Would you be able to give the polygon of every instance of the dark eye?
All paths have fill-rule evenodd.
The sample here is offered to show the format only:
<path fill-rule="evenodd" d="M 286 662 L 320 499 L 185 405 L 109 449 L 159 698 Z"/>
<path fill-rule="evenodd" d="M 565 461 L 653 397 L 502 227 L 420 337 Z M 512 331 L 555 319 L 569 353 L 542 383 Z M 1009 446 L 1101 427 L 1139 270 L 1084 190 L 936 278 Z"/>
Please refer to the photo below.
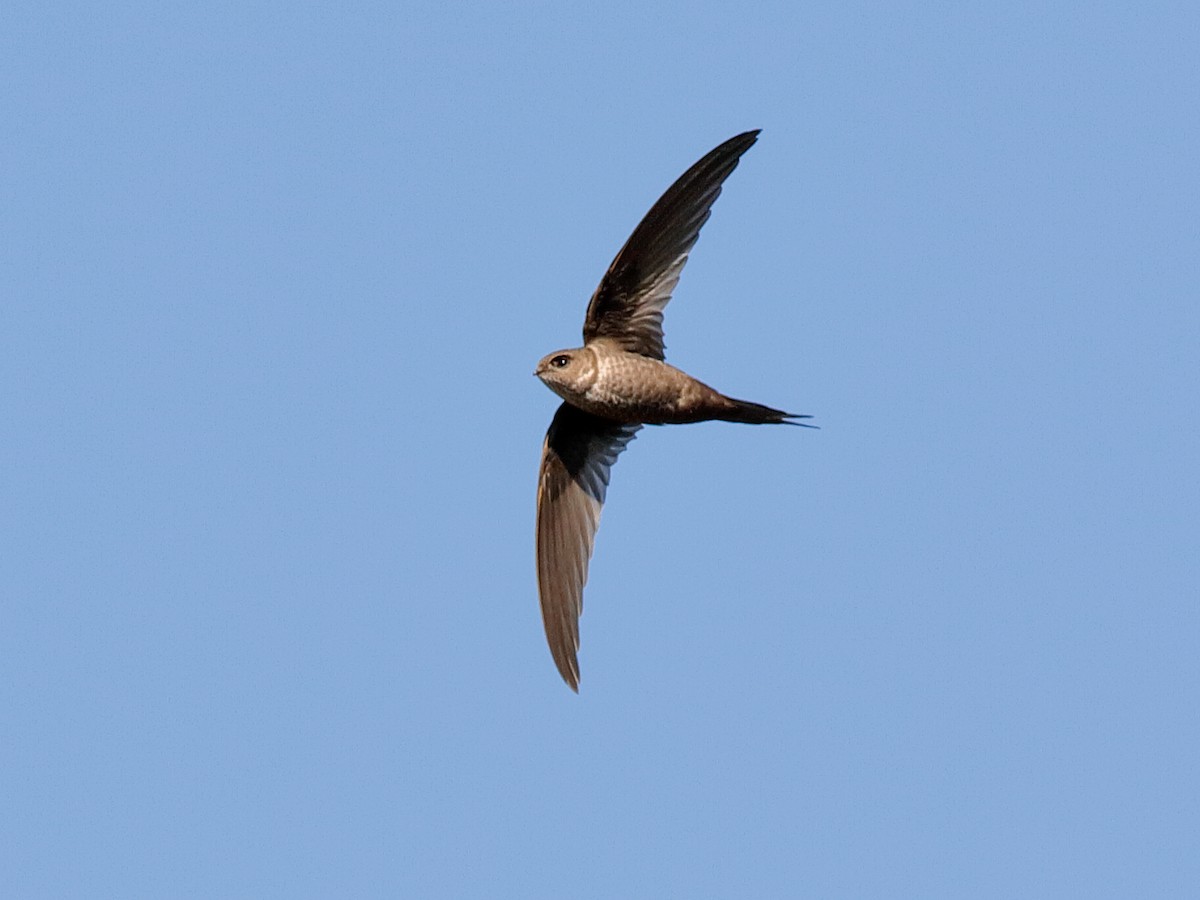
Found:
<path fill-rule="evenodd" d="M 565 366 L 569 363 L 570 359 L 567 355 L 559 355 L 550 360 L 550 365 L 556 368 L 561 368 Z"/>

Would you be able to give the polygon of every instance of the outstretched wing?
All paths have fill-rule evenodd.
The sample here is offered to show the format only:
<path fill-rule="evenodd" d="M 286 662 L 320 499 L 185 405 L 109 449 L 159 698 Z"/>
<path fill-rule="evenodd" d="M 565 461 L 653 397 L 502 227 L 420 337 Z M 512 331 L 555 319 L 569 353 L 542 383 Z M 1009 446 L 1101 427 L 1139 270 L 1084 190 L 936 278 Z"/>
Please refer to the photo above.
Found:
<path fill-rule="evenodd" d="M 578 690 L 579 617 L 582 611 L 582 592 L 612 465 L 641 426 L 610 422 L 563 403 L 558 409 L 546 434 L 540 468 L 537 501 L 536 550 L 538 584 L 544 627 L 551 652 L 561 676 L 573 690 Z"/>
<path fill-rule="evenodd" d="M 725 180 L 737 165 L 741 156 L 757 141 L 758 129 L 733 137 L 707 154 L 679 178 L 651 208 L 614 259 L 589 303 L 583 330 L 584 343 L 603 337 L 615 339 L 623 349 L 660 360 L 664 357 L 662 315 L 683 268 Z"/>

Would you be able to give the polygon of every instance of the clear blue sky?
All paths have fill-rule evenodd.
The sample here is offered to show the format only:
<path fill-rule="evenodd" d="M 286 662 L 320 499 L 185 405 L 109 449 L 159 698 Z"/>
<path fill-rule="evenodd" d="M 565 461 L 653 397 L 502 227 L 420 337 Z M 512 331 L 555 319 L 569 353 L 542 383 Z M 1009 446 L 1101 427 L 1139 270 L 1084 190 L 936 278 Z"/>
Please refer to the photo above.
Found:
<path fill-rule="evenodd" d="M 0 18 L 0 293 L 0 895 L 7 897 L 1200 897 L 1200 589 L 1200 262 L 1200 16 L 1194 3 L 928 4 L 541 3 L 9 4 Z M 616 465 L 586 598 L 579 697 L 560 682 L 542 638 L 533 565 L 534 488 L 540 441 L 558 400 L 530 375 L 542 354 L 577 343 L 586 301 L 613 254 L 662 189 L 713 145 L 749 127 L 765 131 L 726 185 L 665 317 L 669 359 L 728 393 L 816 416 L 822 431 L 713 424 L 645 430 Z"/>

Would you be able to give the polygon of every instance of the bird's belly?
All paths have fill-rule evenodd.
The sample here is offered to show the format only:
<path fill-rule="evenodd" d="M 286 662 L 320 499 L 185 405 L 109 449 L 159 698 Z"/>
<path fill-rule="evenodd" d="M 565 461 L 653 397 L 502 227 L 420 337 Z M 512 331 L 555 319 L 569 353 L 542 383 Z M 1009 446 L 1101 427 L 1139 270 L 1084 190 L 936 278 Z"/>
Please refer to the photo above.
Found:
<path fill-rule="evenodd" d="M 643 357 L 623 355 L 600 360 L 597 377 L 584 393 L 569 400 L 586 411 L 619 422 L 651 424 L 664 424 L 696 421 L 688 408 L 697 391 L 710 390 L 684 373 L 664 363 Z"/>
<path fill-rule="evenodd" d="M 568 402 L 588 412 L 614 421 L 628 423 L 645 423 L 645 404 L 616 391 L 593 387 L 581 395 L 563 396 Z"/>

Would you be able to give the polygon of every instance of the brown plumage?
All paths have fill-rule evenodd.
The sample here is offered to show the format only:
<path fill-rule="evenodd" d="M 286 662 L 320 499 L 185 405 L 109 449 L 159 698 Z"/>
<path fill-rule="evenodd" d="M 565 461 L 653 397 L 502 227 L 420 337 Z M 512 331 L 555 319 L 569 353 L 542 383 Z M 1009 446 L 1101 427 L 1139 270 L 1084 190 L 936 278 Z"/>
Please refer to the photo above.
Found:
<path fill-rule="evenodd" d="M 543 620 L 550 649 L 560 674 L 571 688 L 578 691 L 579 620 L 588 565 L 613 463 L 643 424 L 680 424 L 712 420 L 759 424 L 798 424 L 802 416 L 726 396 L 665 362 L 661 316 L 723 183 L 760 133 L 752 130 L 726 141 L 697 162 L 655 203 L 616 256 L 589 303 L 583 330 L 584 347 L 550 353 L 539 362 L 534 374 L 563 399 L 544 441 L 537 496 L 537 573 Z"/>

